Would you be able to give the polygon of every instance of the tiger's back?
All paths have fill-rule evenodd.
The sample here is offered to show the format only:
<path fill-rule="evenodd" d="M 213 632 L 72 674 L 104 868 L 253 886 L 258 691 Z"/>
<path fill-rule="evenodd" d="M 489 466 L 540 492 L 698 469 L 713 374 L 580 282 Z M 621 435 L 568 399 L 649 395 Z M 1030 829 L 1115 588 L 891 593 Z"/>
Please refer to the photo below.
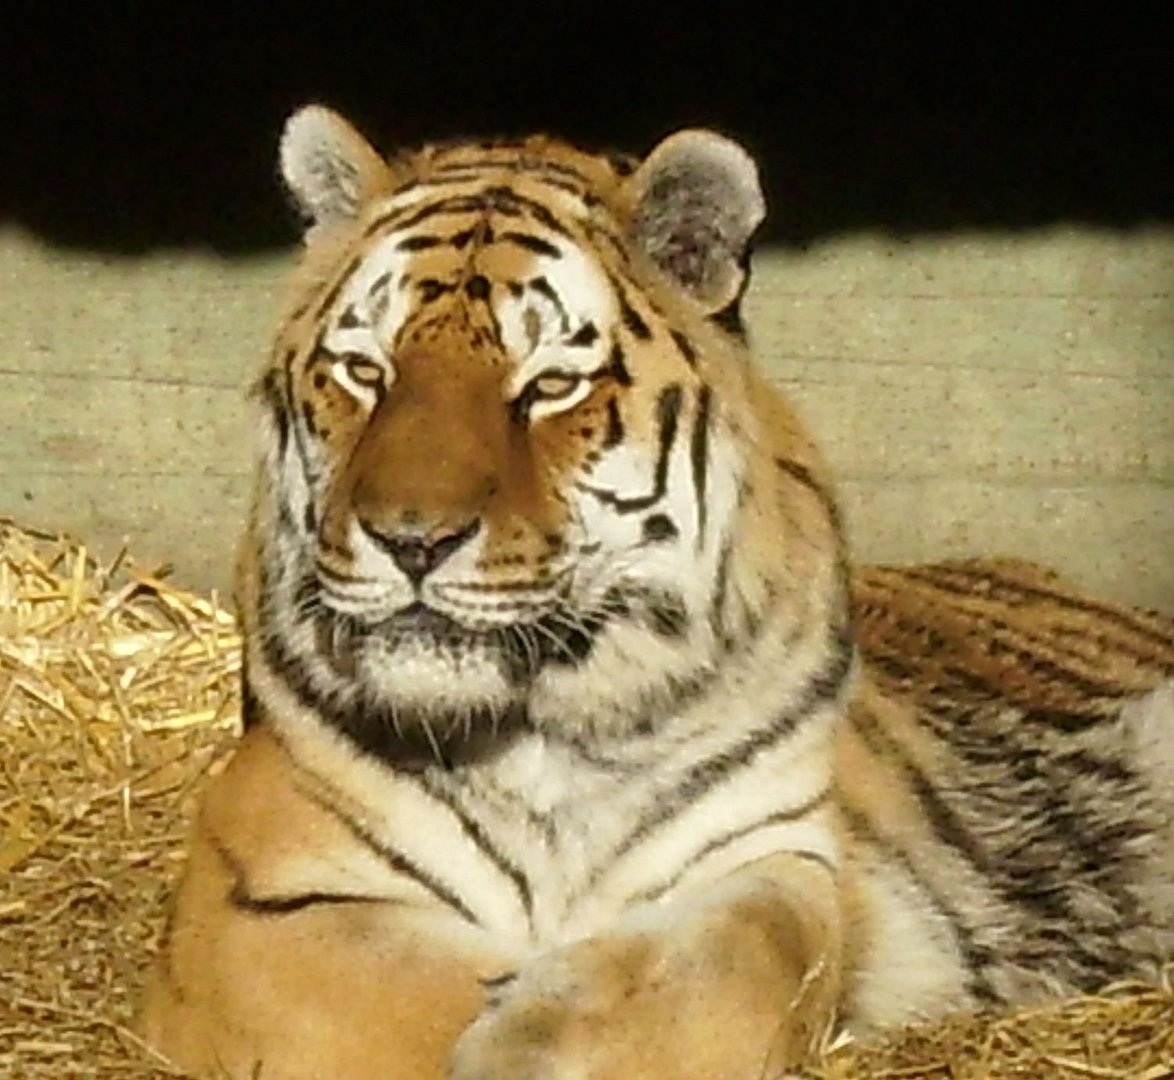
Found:
<path fill-rule="evenodd" d="M 1152 970 L 1170 950 L 1173 785 L 1158 760 L 1174 754 L 1170 694 L 1174 638 L 1168 621 L 1091 603 L 1031 568 L 975 563 L 850 574 L 835 495 L 817 450 L 789 406 L 750 363 L 736 325 L 749 241 L 764 212 L 752 161 L 712 132 L 678 132 L 638 163 L 591 156 L 548 139 L 430 149 L 384 162 L 342 119 L 315 107 L 294 116 L 283 140 L 283 173 L 313 225 L 273 353 L 255 388 L 260 426 L 256 498 L 240 561 L 247 734 L 205 797 L 143 1017 L 147 1036 L 180 1063 L 210 1076 L 737 1077 L 775 1073 L 803 1059 L 837 1022 L 872 1027 Z"/>
<path fill-rule="evenodd" d="M 848 725 L 866 763 L 845 772 L 849 826 L 864 861 L 881 858 L 920 893 L 926 910 L 949 926 L 967 977 L 966 993 L 973 1005 L 1025 1002 L 1059 992 L 1090 992 L 1128 976 L 1154 977 L 1174 949 L 1174 701 L 1174 619 L 1097 602 L 1040 566 L 1014 560 L 974 559 L 911 567 L 861 567 L 853 576 L 854 615 L 867 670 Z M 917 838 L 864 813 L 851 781 L 864 772 L 867 786 L 888 781 L 916 797 L 930 857 L 918 849 Z M 877 1008 L 894 1006 L 881 989 Z"/>

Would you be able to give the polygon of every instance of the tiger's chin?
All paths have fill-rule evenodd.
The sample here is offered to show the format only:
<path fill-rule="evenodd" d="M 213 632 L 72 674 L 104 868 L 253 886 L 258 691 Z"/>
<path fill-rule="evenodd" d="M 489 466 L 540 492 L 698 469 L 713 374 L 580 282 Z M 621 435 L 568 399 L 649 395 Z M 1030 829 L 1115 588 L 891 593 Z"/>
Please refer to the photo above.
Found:
<path fill-rule="evenodd" d="M 640 606 L 617 601 L 591 615 L 535 614 L 516 622 L 490 626 L 471 624 L 420 602 L 365 620 L 323 604 L 300 620 L 274 620 L 289 629 L 263 636 L 273 644 L 268 665 L 330 726 L 348 735 L 362 750 L 395 764 L 480 760 L 510 746 L 521 733 L 576 735 L 599 724 L 600 715 L 635 716 L 634 724 L 643 723 L 654 697 L 646 684 L 660 684 L 658 664 L 637 663 L 638 677 L 600 678 L 599 664 L 624 676 L 625 662 L 615 651 L 641 653 L 638 640 L 648 635 L 650 615 Z M 676 641 L 660 643 L 676 656 Z"/>
<path fill-rule="evenodd" d="M 344 617 L 321 617 L 316 624 L 316 652 L 327 661 L 340 681 L 352 683 L 361 700 L 409 715 L 445 715 L 507 708 L 518 699 L 521 679 L 506 661 L 508 651 L 500 633 L 474 630 L 443 614 L 419 603 L 390 617 L 365 625 Z"/>
<path fill-rule="evenodd" d="M 505 709 L 519 702 L 519 690 L 505 679 L 495 656 L 484 648 L 476 647 L 461 651 L 437 648 L 429 643 L 401 644 L 384 652 L 376 648 L 366 650 L 359 659 L 356 670 L 356 681 L 370 700 L 385 703 L 404 714 L 446 716 Z"/>
<path fill-rule="evenodd" d="M 328 675 L 316 664 L 318 676 L 307 681 L 318 717 L 346 736 L 361 750 L 397 768 L 421 768 L 434 764 L 449 765 L 487 757 L 508 745 L 527 723 L 522 692 L 504 675 L 500 660 L 485 642 L 451 636 L 391 634 L 376 629 L 349 639 L 344 651 L 336 648 L 327 660 Z"/>

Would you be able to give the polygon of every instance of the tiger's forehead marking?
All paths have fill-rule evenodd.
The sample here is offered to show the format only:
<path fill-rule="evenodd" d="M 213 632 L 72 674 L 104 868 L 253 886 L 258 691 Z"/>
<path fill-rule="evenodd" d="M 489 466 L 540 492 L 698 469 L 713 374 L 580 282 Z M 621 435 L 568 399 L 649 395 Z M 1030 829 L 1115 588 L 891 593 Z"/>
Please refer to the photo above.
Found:
<path fill-rule="evenodd" d="M 559 140 L 546 136 L 531 136 L 521 140 L 433 147 L 397 159 L 392 166 L 406 179 L 399 191 L 417 188 L 430 189 L 462 179 L 495 181 L 509 185 L 519 180 L 576 195 L 586 206 L 594 206 L 611 198 L 621 180 L 631 172 L 632 162 L 587 153 Z"/>
<path fill-rule="evenodd" d="M 509 382 L 525 381 L 541 370 L 592 373 L 606 358 L 608 347 L 604 332 L 620 312 L 610 270 L 604 266 L 597 251 L 576 233 L 585 208 L 575 195 L 559 190 L 540 201 L 515 178 L 514 186 L 504 186 L 500 169 L 477 171 L 477 180 L 458 179 L 449 195 L 437 199 L 435 190 L 411 186 L 384 199 L 365 231 L 367 248 L 359 260 L 345 269 L 324 311 L 326 329 L 319 339 L 320 347 L 335 355 L 356 354 L 384 364 L 392 360 L 403 331 L 443 301 L 445 313 L 476 322 L 486 321 L 494 342 L 515 367 Z"/>

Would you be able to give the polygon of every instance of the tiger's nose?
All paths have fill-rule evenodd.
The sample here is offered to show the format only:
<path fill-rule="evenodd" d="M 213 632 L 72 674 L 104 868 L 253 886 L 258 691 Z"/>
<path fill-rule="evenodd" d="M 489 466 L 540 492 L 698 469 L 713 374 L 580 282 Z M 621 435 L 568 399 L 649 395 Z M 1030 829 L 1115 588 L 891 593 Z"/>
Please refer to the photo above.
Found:
<path fill-rule="evenodd" d="M 380 548 L 388 554 L 399 569 L 407 576 L 414 587 L 418 587 L 426 575 L 434 570 L 476 535 L 480 528 L 480 519 L 474 519 L 458 528 L 439 527 L 426 532 L 415 530 L 384 530 L 360 516 L 359 521 L 364 531 Z"/>

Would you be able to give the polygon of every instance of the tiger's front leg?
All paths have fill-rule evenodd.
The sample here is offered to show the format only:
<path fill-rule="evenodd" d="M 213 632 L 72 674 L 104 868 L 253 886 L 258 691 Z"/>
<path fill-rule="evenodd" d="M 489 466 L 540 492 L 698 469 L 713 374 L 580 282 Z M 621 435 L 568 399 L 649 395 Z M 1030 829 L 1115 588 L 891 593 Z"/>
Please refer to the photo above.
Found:
<path fill-rule="evenodd" d="M 615 930 L 540 957 L 494 991 L 493 1001 L 457 1042 L 451 1073 L 453 1080 L 665 1080 L 743 1080 L 772 1075 L 807 1058 L 832 1024 L 840 980 L 840 914 L 832 872 L 822 863 L 783 853 L 755 862 L 702 893 L 664 906 L 642 908 L 617 925 Z"/>
<path fill-rule="evenodd" d="M 229 768 L 209 786 L 191 843 L 187 868 L 148 987 L 138 1026 L 147 1041 L 176 1065 L 206 1080 L 441 1080 L 454 1042 L 482 1006 L 481 982 L 513 967 L 512 953 L 497 950 L 477 927 L 396 884 L 402 875 L 386 872 L 379 857 L 349 834 L 332 811 L 325 810 L 298 785 L 307 774 L 297 772 L 276 742 L 256 729 L 244 737 Z"/>

